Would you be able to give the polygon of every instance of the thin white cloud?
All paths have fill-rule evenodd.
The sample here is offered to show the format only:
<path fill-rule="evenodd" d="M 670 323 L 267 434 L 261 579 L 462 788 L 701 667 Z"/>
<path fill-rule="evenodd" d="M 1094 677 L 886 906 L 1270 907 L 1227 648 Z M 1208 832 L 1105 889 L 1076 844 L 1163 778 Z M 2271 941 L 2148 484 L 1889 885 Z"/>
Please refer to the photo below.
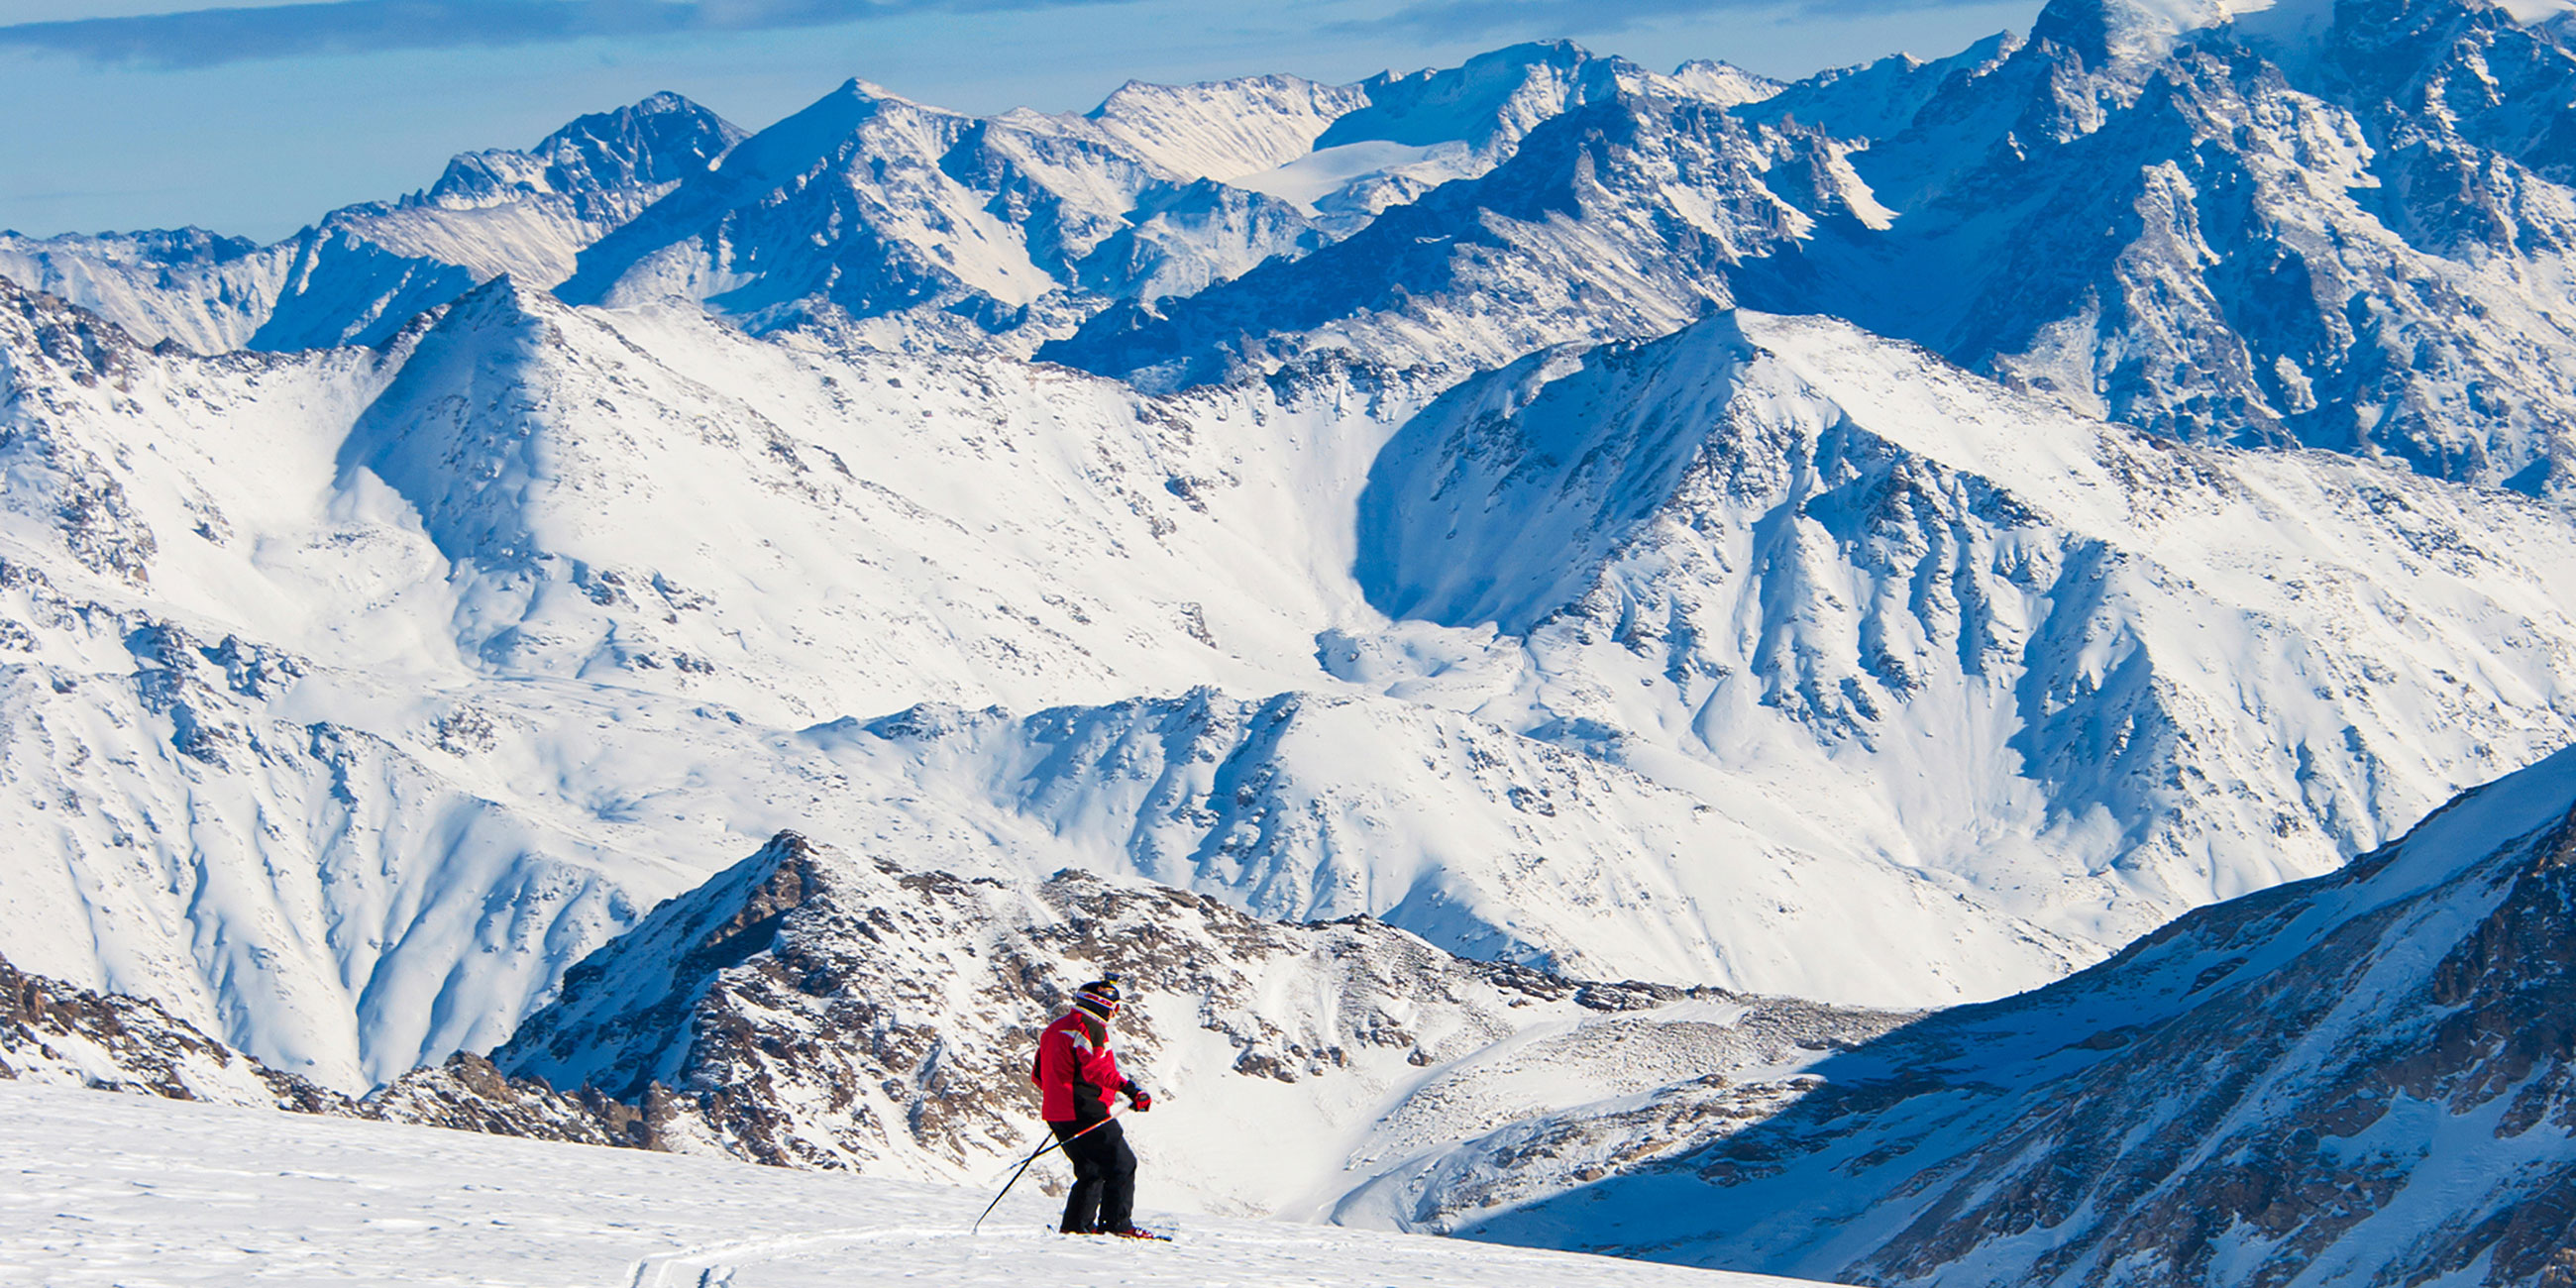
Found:
<path fill-rule="evenodd" d="M 1481 37 L 1504 32 L 1619 32 L 1667 18 L 1702 16 L 1716 10 L 1765 11 L 1786 16 L 1829 17 L 1900 13 L 1991 4 L 1993 0 L 1422 0 L 1382 17 L 1338 24 L 1345 30 L 1414 33 L 1442 39 Z"/>
<path fill-rule="evenodd" d="M 1026 10 L 1121 1 L 1117 0 L 342 0 L 0 25 L 0 46 L 56 53 L 102 63 L 128 63 L 168 68 L 198 67 L 253 60 L 397 50 L 529 45 L 585 38 L 749 31 L 840 25 L 915 13 Z"/>

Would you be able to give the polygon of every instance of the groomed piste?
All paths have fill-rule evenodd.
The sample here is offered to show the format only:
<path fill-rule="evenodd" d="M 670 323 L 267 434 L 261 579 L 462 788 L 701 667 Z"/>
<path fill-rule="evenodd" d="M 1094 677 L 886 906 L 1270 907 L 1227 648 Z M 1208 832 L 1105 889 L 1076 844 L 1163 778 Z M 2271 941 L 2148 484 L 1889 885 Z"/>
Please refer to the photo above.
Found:
<path fill-rule="evenodd" d="M 1058 1236 L 1052 1229 L 1055 1200 L 1035 1187 L 1014 1194 L 976 1236 L 967 1231 L 986 1196 L 974 1190 L 682 1157 L 162 1101 L 62 1088 L 0 1084 L 0 1249 L 0 1282 L 72 1288 L 143 1283 L 177 1286 L 300 1283 L 476 1285 L 480 1288 L 676 1288 L 681 1285 L 781 1288 L 918 1283 L 993 1288 L 1031 1284 L 1262 1288 L 1323 1284 L 1426 1288 L 1751 1288 L 1800 1282 L 1418 1237 L 1209 1217 L 1179 1218 L 1171 1244 Z"/>

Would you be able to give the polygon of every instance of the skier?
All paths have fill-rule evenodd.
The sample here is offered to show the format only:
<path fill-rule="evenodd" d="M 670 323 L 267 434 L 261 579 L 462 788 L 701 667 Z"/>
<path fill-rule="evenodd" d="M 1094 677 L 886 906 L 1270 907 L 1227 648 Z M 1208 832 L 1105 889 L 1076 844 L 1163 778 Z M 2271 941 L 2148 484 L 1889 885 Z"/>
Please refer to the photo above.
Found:
<path fill-rule="evenodd" d="M 1042 1092 L 1042 1115 L 1074 1167 L 1075 1181 L 1068 1196 L 1060 1228 L 1066 1234 L 1105 1234 L 1135 1238 L 1161 1238 L 1131 1223 L 1136 1158 L 1111 1115 L 1110 1097 L 1123 1092 L 1138 1112 L 1151 1111 L 1152 1097 L 1137 1083 L 1121 1074 L 1108 1038 L 1108 1023 L 1121 1010 L 1121 991 L 1115 974 L 1077 988 L 1071 1008 L 1042 1032 L 1031 1076 Z"/>

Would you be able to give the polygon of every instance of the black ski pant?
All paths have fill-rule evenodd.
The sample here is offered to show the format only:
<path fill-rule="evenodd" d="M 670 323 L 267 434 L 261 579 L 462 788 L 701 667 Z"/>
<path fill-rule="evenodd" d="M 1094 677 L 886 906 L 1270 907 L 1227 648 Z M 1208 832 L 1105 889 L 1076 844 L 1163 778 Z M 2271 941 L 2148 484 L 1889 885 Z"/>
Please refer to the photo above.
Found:
<path fill-rule="evenodd" d="M 1067 1234 L 1125 1230 L 1131 1227 L 1136 1160 L 1118 1121 L 1101 1119 L 1096 1126 L 1080 1122 L 1049 1122 L 1074 1170 L 1075 1179 L 1069 1193 L 1060 1229 Z"/>

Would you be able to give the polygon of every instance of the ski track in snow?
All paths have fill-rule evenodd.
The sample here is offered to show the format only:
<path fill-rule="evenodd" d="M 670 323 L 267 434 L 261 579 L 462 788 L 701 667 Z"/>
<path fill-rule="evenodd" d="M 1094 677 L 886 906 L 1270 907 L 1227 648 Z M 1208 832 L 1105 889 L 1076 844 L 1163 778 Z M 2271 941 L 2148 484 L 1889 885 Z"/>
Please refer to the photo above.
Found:
<path fill-rule="evenodd" d="M 0 1085 L 0 1284 L 66 1288 L 315 1283 L 384 1283 L 583 1288 L 677 1288 L 916 1283 L 1201 1288 L 1306 1285 L 1749 1288 L 1798 1282 L 1455 1241 L 1253 1221 L 1145 1216 L 1177 1234 L 1169 1245 L 1063 1238 L 1050 1230 L 1057 1200 L 1024 1179 L 978 1236 L 968 1232 L 986 1192 L 653 1153 L 542 1143 L 379 1123 L 280 1114 L 52 1087 Z"/>

